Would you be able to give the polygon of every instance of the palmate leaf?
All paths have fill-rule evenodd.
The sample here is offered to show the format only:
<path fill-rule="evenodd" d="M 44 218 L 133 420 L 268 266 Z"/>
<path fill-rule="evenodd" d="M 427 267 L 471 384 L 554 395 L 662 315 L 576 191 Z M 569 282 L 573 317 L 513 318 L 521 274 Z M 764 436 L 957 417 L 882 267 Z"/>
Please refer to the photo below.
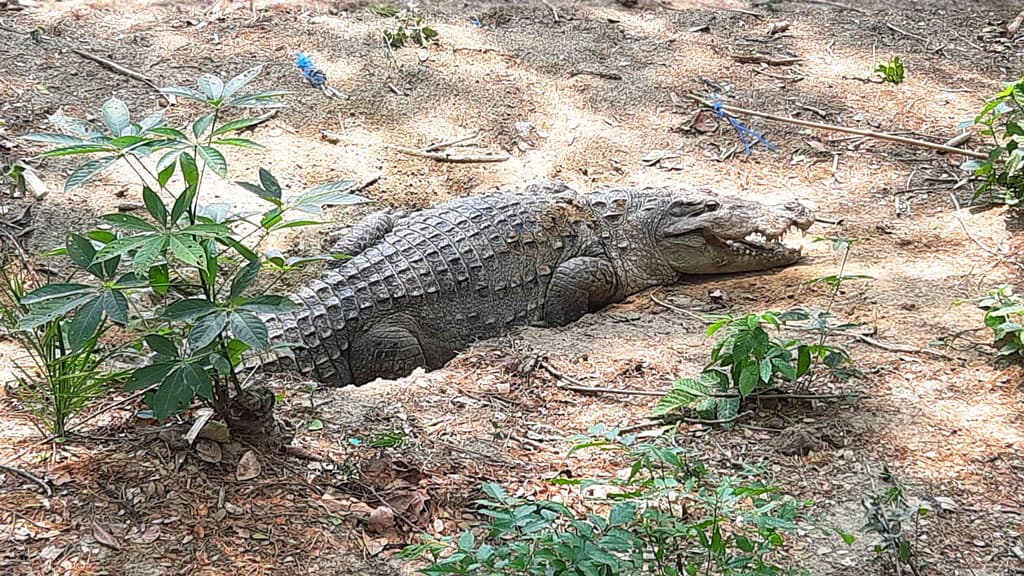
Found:
<path fill-rule="evenodd" d="M 255 280 L 262 268 L 262 263 L 258 259 L 250 262 L 238 270 L 231 282 L 229 296 L 230 299 L 238 298 Z"/>
<path fill-rule="evenodd" d="M 264 65 L 260 64 L 243 72 L 230 79 L 225 85 L 221 94 L 221 98 L 230 98 L 242 88 L 247 85 L 263 71 Z"/>
<path fill-rule="evenodd" d="M 222 178 L 226 176 L 227 172 L 227 162 L 225 157 L 220 151 L 213 147 L 204 145 L 197 148 L 200 156 L 213 171 Z"/>
<path fill-rule="evenodd" d="M 169 244 L 169 238 L 165 235 L 156 235 L 148 236 L 148 240 L 138 246 L 132 261 L 132 268 L 135 273 L 141 275 L 146 274 L 152 265 L 159 260 L 164 258 L 166 250 Z"/>
<path fill-rule="evenodd" d="M 171 86 L 160 88 L 160 92 L 165 95 L 174 96 L 201 102 L 206 102 L 207 100 L 206 96 L 202 93 L 192 88 L 181 86 Z"/>
<path fill-rule="evenodd" d="M 66 332 L 69 346 L 74 350 L 81 349 L 96 333 L 103 319 L 104 308 L 101 296 L 97 296 L 83 305 L 76 312 L 74 317 L 70 323 Z"/>
<path fill-rule="evenodd" d="M 241 130 L 265 121 L 267 119 L 263 116 L 256 116 L 254 117 L 249 117 L 232 120 L 218 127 L 211 135 L 215 137 L 234 131 Z"/>
<path fill-rule="evenodd" d="M 170 320 L 191 321 L 211 313 L 218 308 L 213 302 L 200 298 L 187 298 L 173 303 L 163 310 L 162 316 Z"/>
<path fill-rule="evenodd" d="M 101 110 L 101 116 L 103 121 L 106 126 L 115 137 L 122 135 L 127 128 L 131 125 L 129 109 L 124 102 L 116 98 L 110 98 L 104 104 Z"/>
<path fill-rule="evenodd" d="M 281 97 L 292 93 L 288 91 L 268 91 L 259 93 L 246 95 L 234 99 L 227 102 L 227 106 L 231 107 L 250 108 L 261 108 L 265 109 L 282 108 L 286 106 L 285 102 L 279 101 Z"/>
<path fill-rule="evenodd" d="M 224 84 L 222 79 L 212 74 L 206 73 L 199 76 L 197 80 L 200 89 L 209 101 L 222 99 L 224 89 Z"/>
<path fill-rule="evenodd" d="M 183 261 L 201 268 L 205 268 L 207 258 L 205 250 L 192 238 L 187 235 L 174 234 L 168 236 L 169 246 L 176 257 Z"/>
<path fill-rule="evenodd" d="M 209 113 L 195 120 L 192 125 L 192 132 L 197 141 L 201 139 L 203 135 L 211 126 L 215 118 L 215 113 Z"/>
<path fill-rule="evenodd" d="M 109 318 L 116 323 L 122 325 L 127 324 L 128 320 L 129 305 L 127 298 L 124 293 L 119 290 L 106 289 L 102 292 L 99 298 L 100 305 L 101 305 Z"/>
<path fill-rule="evenodd" d="M 192 351 L 200 350 L 214 341 L 224 330 L 227 324 L 227 314 L 223 313 L 211 313 L 199 319 L 188 334 L 188 339 L 189 345 Z"/>
<path fill-rule="evenodd" d="M 166 206 L 163 202 L 159 195 L 148 186 L 144 186 L 143 193 L 143 199 L 148 213 L 158 222 L 165 227 L 168 223 L 168 214 Z"/>
<path fill-rule="evenodd" d="M 99 153 L 103 152 L 108 153 L 116 153 L 118 150 L 116 146 L 111 144 L 95 143 L 79 143 L 46 151 L 40 155 L 46 158 L 53 158 L 74 155 Z"/>
<path fill-rule="evenodd" d="M 356 186 L 358 182 L 346 180 L 321 185 L 306 191 L 290 202 L 296 210 L 312 213 L 319 214 L 323 206 L 332 205 L 344 205 L 370 202 L 368 198 L 354 194 L 343 192 Z"/>
<path fill-rule="evenodd" d="M 110 156 L 89 161 L 77 167 L 68 177 L 65 182 L 64 192 L 67 192 L 87 182 L 101 173 L 112 165 L 118 158 L 117 156 Z"/>
<path fill-rule="evenodd" d="M 117 227 L 138 231 L 149 232 L 156 232 L 157 228 L 152 224 L 135 215 L 123 213 L 112 213 L 102 215 L 101 219 Z"/>
<path fill-rule="evenodd" d="M 274 295 L 261 295 L 248 300 L 238 306 L 241 309 L 257 313 L 268 314 L 275 314 L 288 312 L 298 309 L 298 305 L 293 301 L 287 297 Z"/>
<path fill-rule="evenodd" d="M 74 145 L 90 144 L 90 141 L 84 138 L 76 136 L 57 133 L 28 133 L 18 137 L 21 139 L 36 142 L 69 146 Z"/>
<path fill-rule="evenodd" d="M 17 326 L 17 330 L 31 330 L 64 316 L 95 297 L 95 293 L 86 293 L 59 299 L 49 300 L 29 307 L 29 312 L 22 317 Z"/>
<path fill-rule="evenodd" d="M 212 140 L 212 144 L 233 146 L 254 149 L 266 149 L 266 147 L 258 143 L 248 139 L 240 138 L 223 138 L 223 139 Z"/>
<path fill-rule="evenodd" d="M 43 286 L 27 294 L 21 298 L 20 302 L 25 305 L 29 306 L 52 300 L 94 293 L 96 289 L 90 285 L 75 283 L 52 283 Z"/>
<path fill-rule="evenodd" d="M 234 337 L 255 349 L 260 350 L 265 350 L 269 347 L 268 336 L 268 331 L 265 323 L 258 317 L 250 312 L 244 311 L 235 311 L 230 314 L 229 324 Z"/>
<path fill-rule="evenodd" d="M 156 417 L 161 421 L 187 408 L 196 396 L 205 399 L 212 399 L 212 381 L 205 369 L 192 362 L 181 362 L 173 366 L 162 379 L 156 393 L 150 397 L 150 405 Z"/>

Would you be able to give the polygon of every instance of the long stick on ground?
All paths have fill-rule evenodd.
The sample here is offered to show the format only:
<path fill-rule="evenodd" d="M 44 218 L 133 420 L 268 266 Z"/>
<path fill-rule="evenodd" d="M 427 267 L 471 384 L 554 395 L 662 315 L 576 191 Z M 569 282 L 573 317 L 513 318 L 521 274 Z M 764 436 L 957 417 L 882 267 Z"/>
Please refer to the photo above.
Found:
<path fill-rule="evenodd" d="M 915 139 L 855 128 L 809 121 L 786 117 L 730 106 L 724 106 L 720 107 L 726 112 L 733 114 L 752 116 L 808 127 L 852 134 L 926 148 L 953 154 L 958 154 L 969 157 L 983 159 L 988 158 L 988 154 L 971 150 L 967 150 Z M 712 102 L 693 94 L 687 94 L 687 97 L 707 107 L 713 107 Z"/>

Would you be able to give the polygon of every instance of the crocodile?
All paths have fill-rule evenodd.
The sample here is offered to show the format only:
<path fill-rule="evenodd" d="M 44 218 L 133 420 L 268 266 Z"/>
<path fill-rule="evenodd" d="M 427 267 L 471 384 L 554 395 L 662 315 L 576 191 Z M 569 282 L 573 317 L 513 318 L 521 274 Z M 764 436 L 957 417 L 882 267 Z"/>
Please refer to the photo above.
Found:
<path fill-rule="evenodd" d="M 682 276 L 756 271 L 793 264 L 802 253 L 781 243 L 787 231 L 804 231 L 815 221 L 810 210 L 796 201 L 771 205 L 683 185 L 606 189 L 588 193 L 578 192 L 561 183 L 545 181 L 523 187 L 453 200 L 406 215 L 386 210 L 371 214 L 356 224 L 332 249 L 351 257 L 327 267 L 320 277 L 290 295 L 298 309 L 265 317 L 271 344 L 298 343 L 290 354 L 277 354 L 261 359 L 265 371 L 296 371 L 330 386 L 361 385 L 377 378 L 401 378 L 419 367 L 437 369 L 475 341 L 495 337 L 525 325 L 562 326 L 644 289 L 677 282 Z"/>

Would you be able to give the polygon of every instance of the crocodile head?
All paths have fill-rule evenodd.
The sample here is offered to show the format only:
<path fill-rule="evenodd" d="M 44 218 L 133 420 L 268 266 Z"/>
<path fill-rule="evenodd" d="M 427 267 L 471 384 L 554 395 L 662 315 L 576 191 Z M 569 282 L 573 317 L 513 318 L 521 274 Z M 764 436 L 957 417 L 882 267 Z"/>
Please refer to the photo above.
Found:
<path fill-rule="evenodd" d="M 674 187 L 661 199 L 661 214 L 654 231 L 657 248 L 664 261 L 679 275 L 732 273 L 767 269 L 792 264 L 801 257 L 800 249 L 786 246 L 782 241 L 789 231 L 806 231 L 814 221 L 812 211 L 796 201 L 771 205 L 697 189 Z"/>

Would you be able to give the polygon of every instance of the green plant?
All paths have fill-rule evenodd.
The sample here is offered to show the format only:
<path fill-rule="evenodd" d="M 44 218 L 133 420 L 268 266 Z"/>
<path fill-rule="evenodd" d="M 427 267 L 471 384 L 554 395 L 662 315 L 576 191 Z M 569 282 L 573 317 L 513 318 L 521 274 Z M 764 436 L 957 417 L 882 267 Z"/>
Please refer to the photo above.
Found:
<path fill-rule="evenodd" d="M 111 326 L 109 312 L 99 315 L 86 313 L 71 318 L 61 315 L 40 319 L 28 306 L 33 301 L 26 297 L 26 279 L 30 274 L 25 262 L 14 263 L 2 262 L 0 266 L 0 313 L 12 336 L 27 352 L 29 365 L 14 361 L 18 395 L 35 417 L 35 423 L 44 433 L 60 438 L 65 437 L 69 420 L 104 396 L 127 377 L 127 371 L 105 368 L 106 362 L 116 351 L 101 351 L 99 344 L 100 338 Z M 115 315 L 122 313 L 121 302 L 98 300 L 106 295 L 94 293 L 83 306 L 102 307 L 109 304 Z"/>
<path fill-rule="evenodd" d="M 899 56 L 893 56 L 886 62 L 880 63 L 875 70 L 876 73 L 880 74 L 884 82 L 899 84 L 904 80 L 905 74 L 905 68 Z"/>
<path fill-rule="evenodd" d="M 637 443 L 635 438 L 596 426 L 585 436 L 577 437 L 569 454 L 594 447 L 617 456 L 616 466 L 630 470 L 624 478 L 556 479 L 552 483 L 588 488 L 598 485 L 607 487 L 608 498 L 591 503 L 598 512 L 580 513 L 561 503 L 512 497 L 497 483 L 482 486 L 487 498 L 478 502 L 481 514 L 490 518 L 483 535 L 467 530 L 457 537 L 424 538 L 424 542 L 406 548 L 401 555 L 407 559 L 429 555 L 430 564 L 419 572 L 431 576 L 446 574 L 560 576 L 698 575 L 783 574 L 789 571 L 771 561 L 774 553 L 785 545 L 784 532 L 798 528 L 801 504 L 763 482 L 759 470 L 748 470 L 737 477 L 715 477 L 667 435 L 649 443 Z"/>
<path fill-rule="evenodd" d="M 976 189 L 974 199 L 996 188 L 1001 188 L 1003 193 L 1002 197 L 992 197 L 993 200 L 1016 206 L 1024 197 L 1024 149 L 1020 148 L 1024 140 L 1024 78 L 1013 83 L 1006 84 L 1001 92 L 989 100 L 975 119 L 966 123 L 981 126 L 981 134 L 991 138 L 993 146 L 985 160 L 969 160 L 960 167 L 964 170 L 972 173 L 982 181 Z"/>
<path fill-rule="evenodd" d="M 661 398 L 653 410 L 652 416 L 662 416 L 691 407 L 702 416 L 727 420 L 735 417 L 739 412 L 742 400 L 760 391 L 776 387 L 782 382 L 794 383 L 811 370 L 813 360 L 818 359 L 833 367 L 850 360 L 848 355 L 840 348 L 821 343 L 807 343 L 798 339 L 780 340 L 766 330 L 766 326 L 780 330 L 785 322 L 809 319 L 803 310 L 793 310 L 785 313 L 767 312 L 739 317 L 726 316 L 711 324 L 707 331 L 708 337 L 721 333 L 711 352 L 711 359 L 697 378 L 684 378 L 676 381 L 671 391 Z"/>
<path fill-rule="evenodd" d="M 880 539 L 874 546 L 874 551 L 879 558 L 887 559 L 894 567 L 897 574 L 901 574 L 907 571 L 912 574 L 919 574 L 919 562 L 915 549 L 919 532 L 919 520 L 928 514 L 928 508 L 909 505 L 906 495 L 907 487 L 884 466 L 879 478 L 889 486 L 882 492 L 876 488 L 867 500 L 862 501 L 867 520 L 865 530 L 877 535 Z"/>
<path fill-rule="evenodd" d="M 102 128 L 80 120 L 65 122 L 64 133 L 29 134 L 25 139 L 59 145 L 42 155 L 49 158 L 86 154 L 99 155 L 74 169 L 65 183 L 65 190 L 84 184 L 120 160 L 138 174 L 146 216 L 116 213 L 100 217 L 112 230 L 93 230 L 83 235 L 71 234 L 65 248 L 51 252 L 68 256 L 75 267 L 92 278 L 42 286 L 20 298 L 29 311 L 18 326 L 31 331 L 70 316 L 71 339 L 80 342 L 100 341 L 105 320 L 143 335 L 136 345 L 151 352 L 146 365 L 131 371 L 126 388 L 130 390 L 149 390 L 146 400 L 161 420 L 188 407 L 198 397 L 226 417 L 231 398 L 243 389 L 237 373 L 245 351 L 288 353 L 288 344 L 271 344 L 261 314 L 292 310 L 296 305 L 286 297 L 260 293 L 254 289 L 263 271 L 284 272 L 325 256 L 300 259 L 256 252 L 261 241 L 275 231 L 321 223 L 316 217 L 324 205 L 362 202 L 366 199 L 347 193 L 354 181 L 327 183 L 286 199 L 276 178 L 268 170 L 259 169 L 259 183 L 235 183 L 273 206 L 269 210 L 253 215 L 231 213 L 228 205 L 203 203 L 208 171 L 224 179 L 229 165 L 221 147 L 263 148 L 257 143 L 231 134 L 259 123 L 263 118 L 233 115 L 248 109 L 280 108 L 285 91 L 240 93 L 263 69 L 257 66 L 226 81 L 208 73 L 198 77 L 198 90 L 181 86 L 163 88 L 164 93 L 196 102 L 206 110 L 181 130 L 168 126 L 160 112 L 133 123 L 127 105 L 112 97 L 101 108 Z M 155 314 L 129 314 L 129 293 L 146 290 L 162 300 Z M 144 158 L 160 155 L 152 167 Z"/>
<path fill-rule="evenodd" d="M 437 43 L 438 35 L 437 31 L 424 23 L 424 19 L 417 9 L 411 6 L 401 9 L 385 5 L 370 5 L 367 10 L 376 15 L 394 19 L 395 23 L 393 28 L 385 28 L 381 33 L 386 46 L 393 49 L 402 48 L 410 41 L 421 47 L 427 47 Z"/>
<path fill-rule="evenodd" d="M 1024 356 L 1024 297 L 1015 293 L 1012 285 L 1005 284 L 992 288 L 989 293 L 978 301 L 978 306 L 985 312 L 984 319 L 985 325 L 993 331 L 994 344 L 999 356 Z"/>

